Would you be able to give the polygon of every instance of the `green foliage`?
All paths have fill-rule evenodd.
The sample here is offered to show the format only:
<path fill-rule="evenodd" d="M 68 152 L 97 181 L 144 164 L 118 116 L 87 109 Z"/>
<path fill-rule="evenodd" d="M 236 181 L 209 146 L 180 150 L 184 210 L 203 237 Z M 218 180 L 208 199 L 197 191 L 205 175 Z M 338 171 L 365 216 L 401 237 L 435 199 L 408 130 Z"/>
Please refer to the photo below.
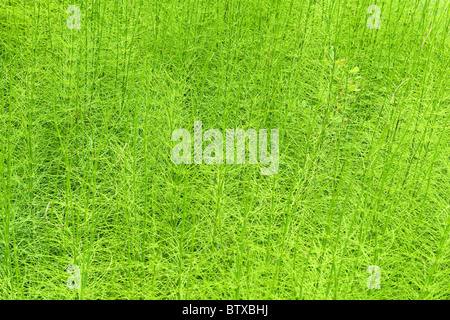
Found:
<path fill-rule="evenodd" d="M 0 5 L 0 299 L 450 299 L 449 136 L 449 1 L 352 1 L 192 0 L 177 1 L 119 0 L 37 1 L 1 0 Z M 280 168 L 275 176 L 262 176 L 257 165 L 176 165 L 170 160 L 172 130 L 185 128 L 192 132 L 194 120 L 202 120 L 204 129 L 280 129 Z M 368 29 L 366 8 L 374 3 L 381 8 L 381 29 Z M 81 30 L 67 28 L 67 6 L 75 4 L 81 8 Z M 381 290 L 367 290 L 368 265 L 381 267 Z M 81 267 L 81 290 L 66 288 L 69 265 Z"/>

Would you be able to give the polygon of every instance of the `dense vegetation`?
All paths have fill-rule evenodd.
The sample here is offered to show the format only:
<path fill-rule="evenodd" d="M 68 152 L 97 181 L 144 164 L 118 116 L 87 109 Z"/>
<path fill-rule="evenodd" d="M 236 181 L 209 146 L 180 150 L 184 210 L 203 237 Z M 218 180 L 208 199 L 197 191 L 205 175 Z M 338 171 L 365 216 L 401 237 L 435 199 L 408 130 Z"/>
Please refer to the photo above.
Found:
<path fill-rule="evenodd" d="M 49 0 L 0 0 L 0 299 L 450 299 L 449 135 L 450 3 L 445 0 L 248 0 L 158 0 L 77 0 L 73 2 Z M 280 161 L 277 175 L 262 176 L 258 164 L 228 165 L 173 164 L 171 133 L 180 127 L 193 131 L 194 121 L 203 121 L 203 129 L 280 129 Z M 81 268 L 81 289 L 68 289 L 66 269 L 73 264 Z M 381 289 L 367 289 L 367 269 L 371 264 L 381 268 Z M 372 4 L 381 8 L 380 28 L 368 28 L 366 21 L 372 15 L 365 10 Z M 68 29 L 69 5 L 78 5 L 81 11 L 80 28 Z"/>

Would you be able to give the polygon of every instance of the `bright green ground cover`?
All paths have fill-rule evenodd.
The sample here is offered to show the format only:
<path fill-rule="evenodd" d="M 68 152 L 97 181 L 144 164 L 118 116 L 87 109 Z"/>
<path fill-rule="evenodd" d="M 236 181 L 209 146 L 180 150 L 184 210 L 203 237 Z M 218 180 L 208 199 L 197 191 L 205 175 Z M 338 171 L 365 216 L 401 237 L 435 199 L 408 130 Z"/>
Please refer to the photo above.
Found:
<path fill-rule="evenodd" d="M 450 299 L 449 135 L 450 3 L 446 1 L 220 0 L 158 0 L 77 0 L 73 2 L 49 0 L 0 0 L 0 299 Z M 280 166 L 277 175 L 262 176 L 257 165 L 176 165 L 170 160 L 172 131 L 184 127 L 192 132 L 194 120 L 202 120 L 204 129 L 280 129 Z M 368 265 L 378 265 L 381 270 L 381 290 L 367 290 Z M 67 7 L 74 4 L 81 8 L 81 30 L 67 28 Z M 68 265 L 81 266 L 81 290 L 67 289 Z M 366 24 L 370 4 L 381 7 L 381 29 L 369 29 Z"/>

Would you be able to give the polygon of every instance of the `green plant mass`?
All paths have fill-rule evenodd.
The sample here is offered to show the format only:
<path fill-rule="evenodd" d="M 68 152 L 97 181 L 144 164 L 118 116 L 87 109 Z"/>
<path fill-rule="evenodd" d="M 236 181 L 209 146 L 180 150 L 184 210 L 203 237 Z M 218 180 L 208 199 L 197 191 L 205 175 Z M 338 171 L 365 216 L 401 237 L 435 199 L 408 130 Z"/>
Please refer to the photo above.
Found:
<path fill-rule="evenodd" d="M 306 299 L 450 299 L 450 131 L 450 2 L 446 0 L 215 0 L 72 0 L 0 0 L 0 299 L 278 299 L 283 300 Z M 239 142 L 227 142 L 227 130 L 239 133 Z M 171 140 L 174 132 L 183 132 L 184 142 Z M 203 124 L 196 134 L 195 122 Z M 271 165 L 276 169 L 261 175 Z"/>

